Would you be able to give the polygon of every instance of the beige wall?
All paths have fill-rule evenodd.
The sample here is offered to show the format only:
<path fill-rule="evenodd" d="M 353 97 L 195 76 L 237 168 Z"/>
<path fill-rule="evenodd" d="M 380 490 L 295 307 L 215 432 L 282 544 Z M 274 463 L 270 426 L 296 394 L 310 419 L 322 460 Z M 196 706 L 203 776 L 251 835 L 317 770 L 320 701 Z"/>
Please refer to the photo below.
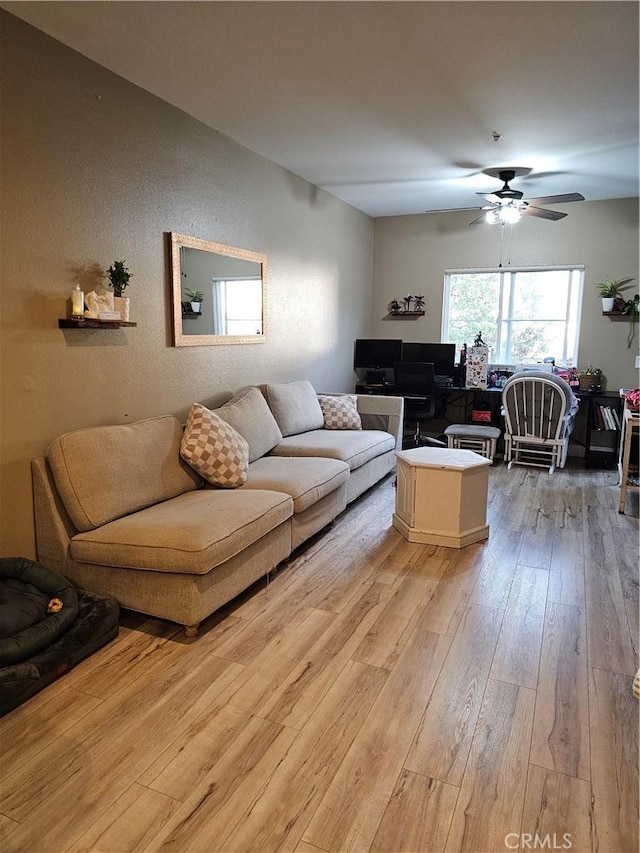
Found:
<path fill-rule="evenodd" d="M 169 412 L 184 416 L 193 400 L 207 400 L 248 383 L 309 378 L 319 390 L 351 389 L 353 338 L 369 334 L 371 295 L 372 223 L 369 218 L 86 59 L 6 13 L 0 11 L 2 88 L 1 353 L 1 554 L 34 555 L 29 463 L 58 433 L 93 424 L 121 423 Z M 264 344 L 184 348 L 171 347 L 171 316 L 166 233 L 174 231 L 268 254 L 268 339 Z M 89 291 L 95 285 L 94 266 L 104 268 L 123 258 L 134 275 L 128 291 L 137 328 L 108 331 L 60 331 L 56 321 L 67 314 L 67 301 L 76 279 Z"/>
<path fill-rule="evenodd" d="M 638 387 L 638 374 L 634 367 L 640 333 L 636 337 L 631 349 L 627 348 L 628 321 L 612 321 L 602 316 L 600 299 L 594 284 L 607 277 L 620 278 L 631 274 L 636 277 L 633 288 L 626 291 L 626 299 L 638 291 L 638 198 L 575 203 L 563 207 L 569 216 L 557 222 L 528 218 L 513 227 L 510 245 L 505 244 L 503 265 L 525 265 L 582 264 L 586 265 L 578 366 L 599 365 L 606 375 L 608 388 Z M 499 226 L 468 225 L 475 217 L 475 211 L 375 219 L 374 226 L 374 282 L 372 335 L 418 341 L 440 341 L 443 280 L 445 269 L 495 267 L 500 264 L 500 230 Z M 416 320 L 384 319 L 389 301 L 394 297 L 401 298 L 409 293 L 426 295 L 426 316 Z"/>

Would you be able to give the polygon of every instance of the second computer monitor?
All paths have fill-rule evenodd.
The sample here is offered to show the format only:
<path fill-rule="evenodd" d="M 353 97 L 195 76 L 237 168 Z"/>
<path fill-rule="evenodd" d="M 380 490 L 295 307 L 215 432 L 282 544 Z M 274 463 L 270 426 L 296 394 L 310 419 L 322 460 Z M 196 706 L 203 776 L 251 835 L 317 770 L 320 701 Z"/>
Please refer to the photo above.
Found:
<path fill-rule="evenodd" d="M 437 384 L 444 376 L 451 381 L 455 374 L 455 357 L 456 345 L 452 343 L 437 343 L 403 342 L 402 353 L 402 360 L 406 362 L 433 362 Z"/>

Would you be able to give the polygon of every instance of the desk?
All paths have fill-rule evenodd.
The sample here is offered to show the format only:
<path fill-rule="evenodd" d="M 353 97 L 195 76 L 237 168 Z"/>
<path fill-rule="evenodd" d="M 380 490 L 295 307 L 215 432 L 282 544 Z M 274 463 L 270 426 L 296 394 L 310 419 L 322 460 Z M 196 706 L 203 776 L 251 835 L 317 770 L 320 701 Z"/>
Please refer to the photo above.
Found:
<path fill-rule="evenodd" d="M 444 420 L 446 425 L 453 423 L 473 423 L 472 412 L 474 407 L 484 403 L 492 415 L 490 422 L 484 421 L 485 425 L 501 426 L 501 410 L 502 388 L 494 387 L 485 389 L 477 388 L 467 388 L 463 386 L 441 386 L 437 385 L 435 389 L 437 396 L 441 402 L 442 415 L 440 420 Z M 371 394 L 396 395 L 394 384 L 371 386 L 364 384 L 357 384 L 355 390 L 357 394 Z M 447 409 L 457 408 L 462 410 L 452 419 L 447 416 Z"/>
<path fill-rule="evenodd" d="M 589 393 L 573 388 L 573 393 L 581 401 L 576 426 L 580 420 L 579 428 L 572 435 L 572 444 L 584 447 L 583 457 L 587 467 L 600 468 L 614 468 L 618 457 L 620 431 L 613 429 L 602 429 L 597 420 L 596 411 L 601 406 L 615 408 L 621 420 L 621 401 L 618 393 L 612 392 Z M 441 433 L 451 423 L 479 423 L 472 418 L 473 408 L 485 403 L 491 413 L 491 421 L 484 424 L 504 428 L 501 412 L 502 396 L 502 389 L 495 387 L 484 389 L 455 386 L 436 386 L 436 392 L 442 403 L 440 417 L 432 420 L 435 430 L 441 425 Z M 393 384 L 370 386 L 363 384 L 356 384 L 356 394 L 378 394 L 395 395 L 395 390 Z"/>
<path fill-rule="evenodd" d="M 618 513 L 624 514 L 627 491 L 631 490 L 636 491 L 640 490 L 640 485 L 632 485 L 628 484 L 630 455 L 634 436 L 637 438 L 640 431 L 640 413 L 633 412 L 625 406 L 623 415 L 622 430 L 622 435 L 619 458 L 620 494 Z"/>

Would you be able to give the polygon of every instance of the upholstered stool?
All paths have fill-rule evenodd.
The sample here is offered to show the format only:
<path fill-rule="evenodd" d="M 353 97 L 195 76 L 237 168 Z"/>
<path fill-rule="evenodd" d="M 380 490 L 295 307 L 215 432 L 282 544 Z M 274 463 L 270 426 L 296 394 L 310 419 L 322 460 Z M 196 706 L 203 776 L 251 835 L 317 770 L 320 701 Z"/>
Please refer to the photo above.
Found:
<path fill-rule="evenodd" d="M 497 440 L 500 435 L 500 428 L 482 425 L 464 424 L 454 424 L 447 427 L 444 432 L 447 437 L 448 447 L 452 449 L 466 449 L 474 451 L 488 459 L 492 462 L 496 451 Z"/>

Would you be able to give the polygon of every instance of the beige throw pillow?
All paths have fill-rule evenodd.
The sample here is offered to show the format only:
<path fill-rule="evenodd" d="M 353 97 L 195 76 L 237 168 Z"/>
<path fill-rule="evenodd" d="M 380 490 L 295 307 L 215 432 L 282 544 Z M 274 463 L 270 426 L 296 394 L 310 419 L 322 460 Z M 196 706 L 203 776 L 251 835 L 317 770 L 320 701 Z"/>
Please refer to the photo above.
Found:
<path fill-rule="evenodd" d="M 267 384 L 263 389 L 267 402 L 284 437 L 323 428 L 323 416 L 318 401 L 316 392 L 311 383 L 305 380 L 281 384 Z"/>
<path fill-rule="evenodd" d="M 332 396 L 318 395 L 318 400 L 323 414 L 324 422 L 324 428 L 332 430 L 361 430 L 362 426 L 361 419 L 357 409 L 357 400 L 354 395 Z"/>
<path fill-rule="evenodd" d="M 188 417 L 180 447 L 180 453 L 183 459 L 209 483 L 226 488 L 235 488 L 246 483 L 249 460 L 249 444 L 234 428 L 201 404 L 194 403 Z"/>
<path fill-rule="evenodd" d="M 215 410 L 215 414 L 230 425 L 242 436 L 247 440 L 249 447 L 249 461 L 253 462 L 265 455 L 282 440 L 282 434 L 274 417 L 270 410 L 262 393 L 256 386 L 238 392 L 231 400 Z"/>

